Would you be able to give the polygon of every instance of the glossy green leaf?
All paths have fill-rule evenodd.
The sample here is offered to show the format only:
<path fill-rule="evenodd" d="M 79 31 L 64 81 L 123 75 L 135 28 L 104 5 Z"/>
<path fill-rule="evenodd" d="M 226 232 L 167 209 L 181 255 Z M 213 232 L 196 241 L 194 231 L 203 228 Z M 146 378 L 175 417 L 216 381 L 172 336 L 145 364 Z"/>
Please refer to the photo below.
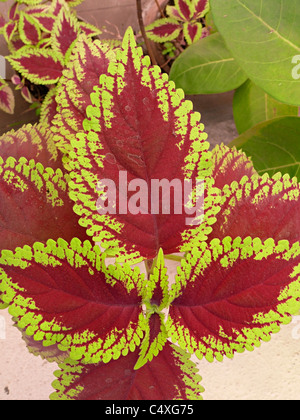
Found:
<path fill-rule="evenodd" d="M 277 0 L 211 0 L 211 7 L 214 21 L 231 52 L 251 80 L 279 101 L 293 105 L 300 105 L 300 83 L 293 75 L 293 69 L 295 65 L 292 61 L 294 57 L 300 54 L 300 4 L 298 0 L 281 1 Z"/>
<path fill-rule="evenodd" d="M 248 80 L 236 90 L 233 101 L 233 115 L 237 130 L 239 134 L 243 133 L 257 124 L 281 116 L 298 116 L 298 107 L 279 102 L 266 93 L 266 92 L 254 84 L 251 80 Z"/>
<path fill-rule="evenodd" d="M 223 39 L 219 33 L 215 33 L 194 43 L 188 47 L 185 51 L 181 53 L 172 66 L 170 74 L 170 79 L 174 81 L 177 88 L 182 88 L 186 94 L 206 94 L 226 92 L 237 88 L 246 81 L 247 77 L 241 69 L 226 46 Z"/>
<path fill-rule="evenodd" d="M 300 172 L 300 143 L 299 139 L 300 133 L 300 118 L 291 116 L 289 117 L 280 117 L 259 124 L 242 134 L 229 144 L 235 146 L 239 149 L 242 149 L 247 155 L 251 157 L 255 168 L 259 174 L 267 172 L 272 176 L 278 172 L 287 173 L 292 177 L 297 176 L 299 180 Z"/>

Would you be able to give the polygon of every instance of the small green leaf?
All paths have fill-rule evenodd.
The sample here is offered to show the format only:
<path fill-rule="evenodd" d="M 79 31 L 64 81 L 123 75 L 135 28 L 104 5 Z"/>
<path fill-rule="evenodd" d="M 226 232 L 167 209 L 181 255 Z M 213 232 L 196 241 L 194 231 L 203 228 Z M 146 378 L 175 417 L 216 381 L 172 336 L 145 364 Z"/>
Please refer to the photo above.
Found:
<path fill-rule="evenodd" d="M 241 69 L 227 48 L 222 37 L 218 32 L 194 43 L 188 47 L 185 51 L 181 53 L 172 66 L 169 78 L 175 82 L 177 88 L 182 88 L 186 94 L 206 94 L 226 92 L 237 88 L 246 81 L 247 77 Z"/>
<path fill-rule="evenodd" d="M 211 0 L 210 4 L 215 24 L 224 38 L 227 46 L 242 68 L 253 82 L 279 101 L 293 105 L 300 106 L 300 83 L 293 75 L 293 69 L 295 65 L 292 61 L 294 57 L 300 54 L 300 4 L 298 0 L 281 1 L 267 0 Z"/>
<path fill-rule="evenodd" d="M 241 149 L 252 159 L 255 169 L 261 174 L 267 171 L 271 177 L 278 172 L 287 173 L 292 177 L 297 176 L 299 179 L 300 173 L 300 144 L 299 140 L 300 132 L 300 117 L 288 116 L 290 117 L 279 117 L 259 124 L 242 134 L 230 143 L 230 146 L 235 146 L 239 149 Z"/>
<path fill-rule="evenodd" d="M 238 133 L 241 134 L 257 124 L 280 116 L 298 116 L 298 107 L 281 103 L 279 102 L 249 80 L 248 80 L 236 90 L 233 101 L 233 113 L 236 126 Z"/>

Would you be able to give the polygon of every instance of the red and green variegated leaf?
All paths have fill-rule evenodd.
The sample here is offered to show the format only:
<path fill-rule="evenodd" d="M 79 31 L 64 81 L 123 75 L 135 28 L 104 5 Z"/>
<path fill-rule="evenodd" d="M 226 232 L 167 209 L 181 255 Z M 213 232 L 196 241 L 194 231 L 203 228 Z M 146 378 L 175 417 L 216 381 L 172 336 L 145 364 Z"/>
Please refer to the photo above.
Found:
<path fill-rule="evenodd" d="M 9 41 L 7 45 L 10 52 L 12 54 L 14 53 L 21 48 L 26 45 L 21 39 L 19 36 L 19 34 L 14 34 L 10 41 Z"/>
<path fill-rule="evenodd" d="M 192 111 L 192 102 L 184 100 L 183 91 L 175 89 L 174 83 L 168 81 L 167 75 L 161 73 L 159 67 L 151 67 L 148 57 L 143 57 L 142 50 L 136 46 L 132 31 L 128 30 L 125 35 L 122 49 L 117 51 L 117 60 L 109 65 L 108 74 L 100 75 L 100 86 L 95 86 L 91 96 L 92 105 L 86 108 L 87 117 L 82 124 L 84 131 L 71 139 L 72 149 L 70 155 L 71 197 L 75 203 L 74 211 L 81 216 L 81 223 L 95 242 L 100 242 L 105 249 L 110 248 L 110 252 L 116 252 L 118 256 L 154 258 L 161 247 L 166 255 L 191 248 L 206 237 L 207 224 L 201 224 L 203 203 L 195 211 L 196 223 L 190 225 L 184 198 L 180 191 L 186 181 L 198 179 L 203 180 L 210 172 L 210 155 L 207 134 L 203 132 L 204 126 L 200 122 L 200 114 Z M 106 183 L 101 180 L 109 180 L 114 183 L 109 206 L 117 211 L 107 211 L 105 202 L 106 196 L 105 187 Z M 155 187 L 151 190 L 152 180 L 162 181 L 165 185 L 165 193 L 155 200 Z M 137 204 L 136 187 L 129 187 L 137 181 L 142 183 L 141 205 Z M 174 197 L 170 187 L 172 181 L 181 196 Z M 170 208 L 162 210 L 163 200 L 170 198 Z M 158 203 L 158 209 L 153 208 L 153 203 Z M 118 193 L 113 197 L 115 185 Z M 174 209 L 175 201 L 180 208 Z"/>
<path fill-rule="evenodd" d="M 181 16 L 183 20 L 188 22 L 191 18 L 193 15 L 193 7 L 192 3 L 194 3 L 190 0 L 175 0 L 175 2 L 174 3 L 177 10 Z"/>
<path fill-rule="evenodd" d="M 13 318 L 14 323 L 13 325 L 20 331 L 22 335 L 22 339 L 23 339 L 29 352 L 35 356 L 39 356 L 43 359 L 47 360 L 48 362 L 53 363 L 51 362 L 61 363 L 69 357 L 69 353 L 59 350 L 57 345 L 51 345 L 47 347 L 42 345 L 43 344 L 39 341 L 34 340 L 32 336 L 28 336 L 22 328 L 18 327 L 18 323 L 17 319 Z"/>
<path fill-rule="evenodd" d="M 23 86 L 21 89 L 21 95 L 25 100 L 25 101 L 29 103 L 33 103 L 33 98 L 27 86 Z"/>
<path fill-rule="evenodd" d="M 164 323 L 165 313 L 162 311 L 169 305 L 168 281 L 167 270 L 164 263 L 163 253 L 160 249 L 147 283 L 147 290 L 143 302 L 146 308 L 146 318 L 147 324 L 145 336 L 141 345 L 140 356 L 135 366 L 135 369 L 139 369 L 161 351 L 166 342 L 168 337 Z"/>
<path fill-rule="evenodd" d="M 1 110 L 7 113 L 12 114 L 14 113 L 15 101 L 14 95 L 12 90 L 10 86 L 2 79 L 0 77 L 0 110 Z"/>
<path fill-rule="evenodd" d="M 82 124 L 85 117 L 85 111 L 87 106 L 91 104 L 90 95 L 93 91 L 93 87 L 99 83 L 99 78 L 101 74 L 106 72 L 110 61 L 114 58 L 114 54 L 106 44 L 102 44 L 98 41 L 93 42 L 82 35 L 73 50 L 70 59 L 62 77 L 58 84 L 56 99 L 58 112 L 52 123 L 52 130 L 55 135 L 55 140 L 58 148 L 67 153 L 71 148 L 71 140 L 78 132 L 82 131 Z"/>
<path fill-rule="evenodd" d="M 261 177 L 254 174 L 250 180 L 246 175 L 239 182 L 234 181 L 229 185 L 225 185 L 222 191 L 220 206 L 221 209 L 217 216 L 217 221 L 212 227 L 213 229 L 209 236 L 209 240 L 216 238 L 223 238 L 229 235 L 233 237 L 239 236 L 245 238 L 248 236 L 259 237 L 263 240 L 272 237 L 277 241 L 283 239 L 289 240 L 291 242 L 300 241 L 300 187 L 296 178 L 290 179 L 288 175 L 281 176 L 280 172 L 270 179 L 268 174 L 265 174 Z M 225 180 L 228 174 L 224 174 Z"/>
<path fill-rule="evenodd" d="M 43 31 L 49 33 L 51 33 L 52 32 L 55 19 L 55 17 L 53 14 L 47 13 L 45 14 L 42 12 L 38 13 L 34 13 L 33 16 L 33 17 L 38 23 L 38 24 Z"/>
<path fill-rule="evenodd" d="M 39 5 L 26 8 L 26 13 L 32 15 L 46 14 L 48 13 L 50 9 L 50 5 L 42 4 Z"/>
<path fill-rule="evenodd" d="M 64 1 L 62 0 L 52 0 L 52 2 L 49 11 L 51 13 L 55 16 L 57 16 L 59 13 L 64 4 Z"/>
<path fill-rule="evenodd" d="M 31 44 L 36 45 L 39 41 L 41 36 L 41 32 L 38 24 L 34 18 L 30 15 L 29 15 L 24 12 L 20 13 L 20 18 L 18 24 L 18 29 L 19 35 L 24 44 Z"/>
<path fill-rule="evenodd" d="M 202 24 L 198 22 L 191 23 L 187 22 L 186 21 L 183 25 L 183 33 L 188 45 L 189 45 L 195 42 L 201 38 L 202 32 Z"/>
<path fill-rule="evenodd" d="M 44 99 L 41 106 L 40 113 L 40 123 L 49 127 L 50 127 L 55 117 L 57 112 L 56 110 L 57 106 L 56 99 L 56 87 L 52 87 L 47 94 Z"/>
<path fill-rule="evenodd" d="M 37 341 L 42 341 L 45 346 L 57 344 L 60 350 L 69 351 L 71 359 L 94 363 L 101 361 L 108 362 L 112 359 L 117 359 L 122 354 L 126 355 L 130 351 L 134 351 L 144 334 L 145 320 L 142 311 L 142 297 L 144 290 L 144 276 L 140 274 L 138 269 L 132 270 L 129 265 L 105 267 L 104 256 L 97 245 L 93 247 L 89 241 L 82 242 L 74 237 L 70 243 L 58 238 L 57 242 L 49 239 L 45 245 L 37 241 L 32 247 L 17 248 L 15 252 L 3 250 L 0 259 L 0 288 L 2 301 L 9 305 L 9 312 L 18 319 L 18 326 L 23 329 Z"/>
<path fill-rule="evenodd" d="M 160 249 L 157 256 L 153 262 L 153 266 L 150 270 L 150 274 L 147 283 L 147 293 L 145 297 L 144 302 L 146 306 L 147 311 L 150 313 L 158 312 L 159 313 L 165 309 L 169 303 L 169 296 L 168 292 L 169 284 L 167 272 L 165 265 L 163 253 L 162 249 Z"/>
<path fill-rule="evenodd" d="M 97 36 L 101 34 L 102 32 L 100 29 L 93 25 L 87 22 L 78 22 L 80 30 L 80 32 L 83 32 L 86 36 L 91 37 Z"/>
<path fill-rule="evenodd" d="M 190 355 L 179 348 L 167 342 L 162 351 L 151 361 L 138 370 L 134 369 L 138 356 L 138 350 L 106 364 L 102 363 L 85 365 L 70 359 L 59 365 L 61 370 L 55 372 L 57 379 L 51 384 L 57 391 L 49 396 L 53 400 L 59 400 L 63 399 L 72 400 L 171 400 L 179 399 L 184 400 L 200 400 L 204 389 L 200 384 L 201 378 L 195 365 L 190 359 Z"/>
<path fill-rule="evenodd" d="M 29 6 L 35 6 L 43 2 L 43 0 L 17 0 L 18 2 L 22 4 L 22 3 L 25 4 Z"/>
<path fill-rule="evenodd" d="M 154 41 L 159 43 L 168 41 L 176 39 L 179 35 L 182 29 L 182 28 L 179 22 L 173 18 L 163 18 L 155 21 L 151 24 L 146 27 L 146 31 L 148 38 Z"/>
<path fill-rule="evenodd" d="M 245 176 L 250 178 L 257 173 L 250 158 L 246 154 L 240 150 L 238 150 L 234 147 L 230 148 L 223 144 L 216 145 L 212 152 L 212 160 L 213 164 L 212 169 L 212 176 L 215 182 L 215 186 L 221 190 L 225 185 L 230 185 L 234 181 L 240 182 L 241 179 Z"/>
<path fill-rule="evenodd" d="M 69 7 L 75 7 L 81 4 L 84 0 L 65 0 Z"/>
<path fill-rule="evenodd" d="M 179 12 L 175 6 L 166 5 L 166 12 L 167 16 L 177 21 L 181 21 L 182 22 L 183 20 Z"/>
<path fill-rule="evenodd" d="M 146 321 L 147 322 L 145 335 L 141 344 L 139 357 L 134 368 L 139 369 L 149 362 L 155 357 L 156 357 L 163 348 L 167 341 L 168 337 L 167 331 L 164 322 L 164 314 L 155 312 L 148 312 L 147 316 Z"/>
<path fill-rule="evenodd" d="M 11 77 L 11 81 L 14 85 L 19 86 L 17 85 L 22 85 L 22 81 L 20 77 L 16 74 L 15 74 Z"/>
<path fill-rule="evenodd" d="M 7 43 L 9 43 L 11 40 L 17 29 L 17 22 L 15 21 L 8 21 L 10 22 L 6 23 L 3 29 L 3 34 Z"/>
<path fill-rule="evenodd" d="M 14 20 L 18 18 L 19 13 L 18 12 L 19 4 L 16 0 L 12 5 L 9 10 L 9 14 L 8 15 L 10 20 Z"/>
<path fill-rule="evenodd" d="M 15 159 L 10 157 L 5 161 L 0 157 L 0 239 L 1 249 L 10 249 L 27 244 L 31 245 L 37 241 L 45 241 L 50 238 L 56 239 L 62 237 L 69 240 L 76 235 L 82 240 L 86 239 L 85 231 L 78 224 L 78 218 L 72 210 L 72 204 L 68 196 L 68 176 L 63 174 L 60 169 L 44 168 L 40 163 L 36 164 L 33 160 L 28 162 L 25 158 Z"/>
<path fill-rule="evenodd" d="M 58 15 L 55 20 L 51 34 L 51 46 L 53 50 L 65 57 L 65 61 L 67 61 L 72 48 L 73 48 L 79 33 L 79 29 L 78 20 L 68 7 L 62 7 Z"/>
<path fill-rule="evenodd" d="M 210 8 L 209 4 L 209 0 L 195 0 L 193 1 L 194 13 L 193 18 L 196 19 L 198 19 L 205 16 L 208 12 Z"/>
<path fill-rule="evenodd" d="M 41 49 L 33 49 L 35 48 L 24 46 L 12 55 L 7 57 L 7 59 L 14 69 L 33 83 L 46 85 L 56 83 L 62 75 L 62 71 L 64 67 L 63 58 L 60 54 L 54 52 L 47 48 Z"/>
<path fill-rule="evenodd" d="M 57 149 L 50 130 L 48 126 L 41 124 L 32 125 L 28 124 L 16 131 L 12 130 L 6 133 L 0 137 L 0 155 L 4 161 L 10 157 L 12 157 L 17 160 L 23 157 L 29 161 L 32 159 L 40 163 L 45 167 L 50 167 L 54 170 L 59 169 L 57 168 L 63 169 L 61 162 L 61 154 Z"/>
<path fill-rule="evenodd" d="M 249 237 L 243 241 L 239 238 L 234 239 L 227 237 L 222 240 L 214 239 L 210 244 L 204 243 L 183 261 L 176 278 L 176 282 L 172 289 L 174 299 L 171 305 L 167 325 L 168 333 L 172 340 L 191 352 L 195 352 L 198 358 L 206 357 L 210 362 L 215 358 L 222 361 L 223 356 L 232 357 L 234 353 L 252 349 L 260 344 L 260 340 L 269 341 L 271 333 L 278 332 L 280 323 L 288 323 L 291 319 L 290 315 L 298 313 L 300 306 L 300 249 L 299 242 L 290 245 L 288 241 L 280 241 L 276 244 L 272 238 L 263 242 L 258 238 L 253 239 Z"/>
<path fill-rule="evenodd" d="M 51 39 L 50 34 L 48 34 L 42 38 L 38 43 L 36 46 L 36 48 L 44 50 L 44 49 L 49 48 L 50 50 L 51 46 Z"/>

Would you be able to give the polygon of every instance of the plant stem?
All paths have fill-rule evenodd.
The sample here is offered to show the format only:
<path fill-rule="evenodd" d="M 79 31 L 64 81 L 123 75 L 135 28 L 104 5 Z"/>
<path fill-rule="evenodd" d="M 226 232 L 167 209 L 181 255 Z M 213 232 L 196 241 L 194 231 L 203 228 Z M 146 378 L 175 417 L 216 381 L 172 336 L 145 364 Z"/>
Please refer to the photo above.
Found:
<path fill-rule="evenodd" d="M 139 25 L 140 27 L 141 33 L 144 39 L 148 53 L 150 57 L 151 61 L 153 65 L 157 65 L 157 62 L 153 53 L 150 42 L 146 34 L 144 23 L 143 21 L 142 10 L 141 0 L 136 0 L 137 12 Z"/>
<path fill-rule="evenodd" d="M 166 17 L 165 16 L 164 12 L 161 7 L 158 1 L 159 0 L 155 0 L 156 4 L 158 8 L 162 18 Z"/>
<path fill-rule="evenodd" d="M 152 259 L 149 259 L 145 260 L 145 264 L 147 275 L 148 280 L 149 278 L 152 273 L 153 268 L 153 264 L 154 260 Z"/>

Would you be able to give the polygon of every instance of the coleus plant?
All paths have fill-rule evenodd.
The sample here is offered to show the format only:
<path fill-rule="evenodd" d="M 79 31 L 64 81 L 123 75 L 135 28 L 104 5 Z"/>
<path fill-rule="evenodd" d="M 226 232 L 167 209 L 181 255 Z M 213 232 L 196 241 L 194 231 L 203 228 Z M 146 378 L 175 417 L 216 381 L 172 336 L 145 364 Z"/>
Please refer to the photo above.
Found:
<path fill-rule="evenodd" d="M 1 225 L 0 290 L 1 308 L 7 307 L 33 352 L 60 362 L 51 399 L 105 399 L 110 400 L 201 399 L 203 390 L 197 366 L 191 360 L 191 354 L 211 361 L 252 349 L 279 329 L 281 323 L 287 323 L 300 307 L 299 185 L 296 179 L 282 174 L 258 176 L 249 158 L 243 152 L 220 145 L 210 152 L 199 113 L 193 112 L 191 104 L 158 67 L 153 67 L 135 43 L 132 29 L 127 29 L 121 49 L 111 51 L 107 45 L 81 37 L 73 49 L 68 66 L 58 84 L 56 96 L 48 109 L 56 109 L 52 128 L 43 123 L 7 133 L 0 140 L 1 162 L 0 181 Z M 100 181 L 105 178 L 118 183 L 120 172 L 126 172 L 128 187 L 133 179 L 144 180 L 149 187 L 152 179 L 204 179 L 204 214 L 200 224 L 185 225 L 182 214 L 113 212 L 99 215 L 99 199 L 107 192 Z M 166 263 L 167 258 L 179 260 L 175 278 L 169 279 Z M 138 191 L 127 188 L 127 199 L 114 205 L 128 205 Z"/>
<path fill-rule="evenodd" d="M 7 113 L 12 114 L 14 111 L 15 104 L 15 100 L 13 92 L 9 85 L 4 79 L 0 78 L 0 110 L 1 110 Z"/>
<path fill-rule="evenodd" d="M 203 31 L 203 25 L 201 20 L 207 13 L 209 9 L 209 0 L 174 0 L 174 6 L 166 5 L 166 12 L 167 16 L 156 20 L 146 27 L 148 37 L 152 40 L 159 43 L 174 40 L 182 34 L 188 46 L 189 45 L 200 39 L 202 35 L 206 35 Z"/>
<path fill-rule="evenodd" d="M 0 31 L 6 40 L 10 55 L 6 57 L 13 68 L 24 78 L 36 85 L 45 85 L 51 88 L 57 83 L 68 60 L 74 45 L 78 36 L 82 33 L 89 37 L 96 36 L 102 32 L 93 25 L 78 19 L 73 8 L 82 2 L 82 0 L 54 0 L 45 2 L 41 0 L 19 0 L 14 2 L 9 11 L 7 22 L 3 16 L 0 20 Z"/>

